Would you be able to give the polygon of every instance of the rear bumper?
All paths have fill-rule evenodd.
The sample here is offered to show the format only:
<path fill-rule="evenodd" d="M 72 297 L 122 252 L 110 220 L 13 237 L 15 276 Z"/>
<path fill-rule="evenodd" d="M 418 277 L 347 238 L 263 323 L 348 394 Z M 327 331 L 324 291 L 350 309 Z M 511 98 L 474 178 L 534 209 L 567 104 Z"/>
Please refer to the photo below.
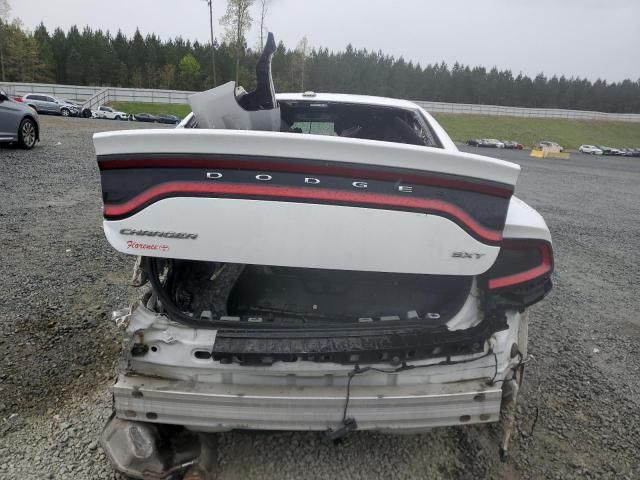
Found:
<path fill-rule="evenodd" d="M 346 399 L 346 389 L 342 387 L 326 387 L 230 385 L 170 380 L 122 374 L 113 388 L 116 415 L 122 419 L 181 425 L 194 430 L 207 431 L 224 431 L 234 429 L 279 430 L 325 430 L 340 427 Z M 359 377 L 353 378 L 347 416 L 357 419 L 358 429 L 400 432 L 419 431 L 435 427 L 499 421 L 502 391 L 498 386 L 487 386 L 486 379 L 443 384 L 400 386 L 358 386 Z"/>

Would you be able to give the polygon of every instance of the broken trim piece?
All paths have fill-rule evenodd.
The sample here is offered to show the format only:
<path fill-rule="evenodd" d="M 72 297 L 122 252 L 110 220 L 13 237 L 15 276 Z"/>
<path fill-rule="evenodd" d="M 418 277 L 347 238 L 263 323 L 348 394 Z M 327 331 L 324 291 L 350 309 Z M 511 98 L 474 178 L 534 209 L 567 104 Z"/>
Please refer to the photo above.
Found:
<path fill-rule="evenodd" d="M 278 331 L 256 331 L 236 329 L 219 329 L 211 353 L 212 359 L 223 364 L 235 363 L 245 365 L 269 365 L 279 361 L 287 362 L 308 361 L 319 363 L 337 363 L 345 365 L 385 363 L 396 365 L 411 361 L 435 358 L 449 358 L 453 356 L 478 354 L 485 351 L 486 342 L 493 334 L 509 329 L 505 318 L 492 317 L 483 321 L 478 325 L 465 330 L 449 331 L 446 325 L 440 328 L 418 327 L 401 327 L 381 329 L 366 328 L 338 329 L 322 332 L 317 329 Z"/>

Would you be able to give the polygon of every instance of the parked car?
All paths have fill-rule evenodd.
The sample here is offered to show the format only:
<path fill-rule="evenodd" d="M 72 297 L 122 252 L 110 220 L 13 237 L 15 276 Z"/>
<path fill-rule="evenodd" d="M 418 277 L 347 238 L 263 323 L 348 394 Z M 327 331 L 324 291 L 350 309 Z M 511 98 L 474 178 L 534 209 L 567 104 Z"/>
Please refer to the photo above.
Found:
<path fill-rule="evenodd" d="M 119 120 L 129 120 L 130 117 L 128 113 L 117 111 L 110 107 L 103 105 L 93 112 L 94 118 L 102 119 Z"/>
<path fill-rule="evenodd" d="M 621 148 L 619 150 L 620 152 L 620 156 L 632 156 L 633 150 L 634 149 L 628 148 Z"/>
<path fill-rule="evenodd" d="M 55 97 L 48 95 L 31 93 L 22 96 L 22 102 L 30 106 L 39 113 L 58 114 L 66 117 L 73 116 L 78 116 L 80 110 L 77 106 L 55 98 Z"/>
<path fill-rule="evenodd" d="M 534 148 L 541 150 L 545 148 L 552 149 L 554 149 L 560 152 L 564 152 L 564 147 L 563 147 L 557 143 L 552 141 L 542 141 L 535 145 L 534 144 Z"/>
<path fill-rule="evenodd" d="M 75 101 L 68 100 L 64 100 L 65 102 L 75 106 L 77 107 L 79 112 L 77 116 L 84 118 L 90 118 L 94 115 L 91 109 L 87 107 L 83 107 L 83 104 L 79 102 Z"/>
<path fill-rule="evenodd" d="M 593 145 L 582 145 L 579 147 L 579 151 L 586 154 L 598 155 L 602 155 L 603 151 L 599 148 Z"/>
<path fill-rule="evenodd" d="M 603 152 L 603 155 L 612 156 L 617 156 L 621 155 L 621 151 L 619 149 L 611 147 L 600 145 L 596 146 Z"/>
<path fill-rule="evenodd" d="M 506 140 L 508 141 L 503 141 L 504 147 L 506 149 L 514 149 L 521 150 L 524 148 L 523 145 L 517 142 L 513 141 L 510 141 Z"/>
<path fill-rule="evenodd" d="M 481 140 L 478 146 L 480 147 L 497 148 L 505 148 L 505 147 L 504 143 L 496 139 L 481 139 Z"/>
<path fill-rule="evenodd" d="M 207 443 L 194 435 L 193 444 L 171 432 L 218 432 L 239 429 L 319 431 L 336 441 L 356 430 L 416 433 L 443 426 L 504 421 L 501 451 L 506 458 L 509 435 L 513 429 L 517 396 L 527 362 L 528 307 L 542 300 L 550 290 L 553 259 L 550 231 L 539 213 L 513 195 L 520 169 L 516 164 L 459 151 L 437 121 L 419 106 L 408 101 L 341 94 L 274 94 L 264 51 L 255 91 L 237 96 L 234 82 L 191 96 L 192 113 L 175 129 L 97 133 L 93 138 L 102 181 L 103 225 L 107 240 L 116 251 L 139 257 L 135 277 L 150 284 L 140 302 L 118 315 L 127 355 L 112 390 L 114 414 L 103 431 L 100 442 L 112 464 L 128 476 L 165 478 L 200 454 L 207 459 Z M 311 122 L 329 126 L 304 135 L 298 131 Z M 267 48 L 275 52 L 276 45 L 270 33 Z"/>
<path fill-rule="evenodd" d="M 156 117 L 158 123 L 169 124 L 175 124 L 175 125 L 179 124 L 181 120 L 177 116 L 169 114 L 161 114 Z"/>
<path fill-rule="evenodd" d="M 40 139 L 40 128 L 38 114 L 34 109 L 26 104 L 12 100 L 4 90 L 0 90 L 0 142 L 16 142 L 23 148 L 28 149 L 32 149 Z"/>
<path fill-rule="evenodd" d="M 466 144 L 470 146 L 473 146 L 478 147 L 482 140 L 480 139 L 469 139 L 471 140 L 467 140 Z"/>
<path fill-rule="evenodd" d="M 147 113 L 139 113 L 132 116 L 136 121 L 143 122 L 148 122 L 152 123 L 158 121 L 158 117 L 155 116 Z"/>

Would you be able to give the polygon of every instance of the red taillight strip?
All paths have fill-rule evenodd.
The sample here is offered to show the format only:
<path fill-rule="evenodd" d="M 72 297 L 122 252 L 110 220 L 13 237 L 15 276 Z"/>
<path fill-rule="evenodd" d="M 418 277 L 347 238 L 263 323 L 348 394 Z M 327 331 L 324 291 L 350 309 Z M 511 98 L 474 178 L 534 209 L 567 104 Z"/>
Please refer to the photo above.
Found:
<path fill-rule="evenodd" d="M 444 214 L 453 218 L 466 227 L 481 239 L 491 242 L 499 242 L 502 238 L 501 232 L 488 229 L 478 223 L 468 214 L 454 205 L 438 200 L 394 196 L 390 195 L 307 188 L 235 184 L 187 182 L 169 182 L 149 189 L 123 204 L 104 204 L 104 217 L 121 217 L 129 215 L 145 205 L 169 196 L 200 195 L 204 194 L 246 197 L 260 197 L 265 200 L 281 199 L 310 200 L 351 203 L 361 205 L 369 205 L 373 207 L 387 207 L 402 208 Z"/>
<path fill-rule="evenodd" d="M 282 162 L 267 160 L 241 159 L 158 158 L 100 159 L 98 163 L 101 170 L 144 168 L 215 168 L 237 170 L 251 170 L 267 173 L 272 172 L 295 173 L 314 175 L 324 175 L 355 178 L 363 180 L 400 181 L 420 185 L 450 188 L 487 194 L 504 198 L 510 198 L 513 193 L 513 187 L 486 184 L 481 181 L 475 182 L 471 180 L 448 178 L 435 175 L 422 175 L 414 173 L 406 173 L 399 169 L 389 171 L 334 165 L 324 165 L 308 163 Z"/>
<path fill-rule="evenodd" d="M 551 247 L 548 243 L 544 243 L 537 246 L 541 253 L 542 259 L 541 264 L 534 268 L 523 272 L 507 276 L 489 280 L 489 289 L 494 290 L 512 286 L 530 281 L 545 275 L 551 272 L 553 267 L 553 261 Z"/>

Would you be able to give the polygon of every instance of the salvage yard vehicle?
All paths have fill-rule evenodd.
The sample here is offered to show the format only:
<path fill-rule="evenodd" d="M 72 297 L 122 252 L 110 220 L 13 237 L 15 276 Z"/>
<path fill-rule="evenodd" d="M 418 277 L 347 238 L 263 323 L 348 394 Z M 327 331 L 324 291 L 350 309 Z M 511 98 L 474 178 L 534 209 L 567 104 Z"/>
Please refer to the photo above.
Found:
<path fill-rule="evenodd" d="M 31 107 L 39 113 L 52 114 L 58 114 L 66 117 L 79 115 L 80 109 L 75 105 L 62 100 L 59 100 L 52 96 L 41 94 L 27 94 L 22 97 L 22 101 Z"/>
<path fill-rule="evenodd" d="M 599 148 L 595 146 L 591 145 L 582 145 L 579 147 L 579 151 L 586 154 L 598 155 L 602 155 L 603 151 Z"/>
<path fill-rule="evenodd" d="M 478 144 L 479 147 L 498 148 L 505 148 L 505 144 L 499 140 L 495 139 L 481 139 L 479 143 Z"/>
<path fill-rule="evenodd" d="M 104 233 L 116 251 L 136 256 L 135 285 L 150 285 L 135 306 L 114 316 L 125 334 L 125 358 L 113 390 L 114 414 L 103 431 L 100 442 L 116 469 L 136 478 L 161 478 L 212 460 L 207 434 L 237 429 L 323 431 L 334 441 L 356 430 L 410 433 L 441 426 L 496 422 L 505 414 L 501 455 L 505 459 L 527 355 L 528 309 L 550 292 L 553 255 L 549 230 L 539 213 L 513 195 L 520 169 L 516 164 L 459 151 L 435 119 L 414 103 L 394 99 L 340 94 L 274 94 L 270 64 L 276 46 L 272 34 L 257 67 L 257 89 L 247 94 L 232 82 L 190 97 L 192 112 L 177 128 L 98 133 L 94 137 L 103 195 Z"/>
<path fill-rule="evenodd" d="M 564 147 L 563 147 L 557 143 L 552 141 L 542 141 L 534 145 L 534 149 L 541 150 L 549 150 L 553 151 L 562 152 L 564 151 Z"/>
<path fill-rule="evenodd" d="M 77 116 L 84 118 L 92 118 L 93 114 L 92 110 L 90 108 L 86 107 L 83 106 L 83 103 L 71 100 L 65 100 L 63 101 L 67 103 L 75 106 L 78 110 Z"/>
<path fill-rule="evenodd" d="M 93 117 L 99 119 L 122 120 L 129 120 L 129 114 L 124 112 L 114 110 L 112 107 L 105 106 L 103 105 L 93 112 Z"/>
<path fill-rule="evenodd" d="M 180 119 L 176 116 L 171 114 L 161 114 L 156 117 L 158 123 L 168 124 L 172 124 L 176 125 L 180 123 Z"/>
<path fill-rule="evenodd" d="M 625 149 L 621 149 L 622 153 L 623 156 L 634 157 L 640 157 L 640 149 L 638 148 L 623 148 Z"/>
<path fill-rule="evenodd" d="M 504 142 L 503 140 L 504 148 L 507 149 L 514 149 L 521 150 L 525 147 L 523 145 L 517 142 L 513 141 L 505 140 Z"/>
<path fill-rule="evenodd" d="M 622 155 L 622 151 L 616 148 L 599 145 L 596 147 L 601 150 L 603 155 L 614 156 L 618 156 Z"/>
<path fill-rule="evenodd" d="M 142 122 L 154 123 L 158 121 L 158 117 L 155 116 L 148 113 L 140 113 L 133 115 L 133 119 L 137 121 Z"/>
<path fill-rule="evenodd" d="M 16 142 L 23 148 L 28 149 L 32 149 L 40 139 L 40 129 L 39 120 L 37 112 L 26 104 L 15 101 L 4 90 L 0 90 L 0 142 Z"/>

